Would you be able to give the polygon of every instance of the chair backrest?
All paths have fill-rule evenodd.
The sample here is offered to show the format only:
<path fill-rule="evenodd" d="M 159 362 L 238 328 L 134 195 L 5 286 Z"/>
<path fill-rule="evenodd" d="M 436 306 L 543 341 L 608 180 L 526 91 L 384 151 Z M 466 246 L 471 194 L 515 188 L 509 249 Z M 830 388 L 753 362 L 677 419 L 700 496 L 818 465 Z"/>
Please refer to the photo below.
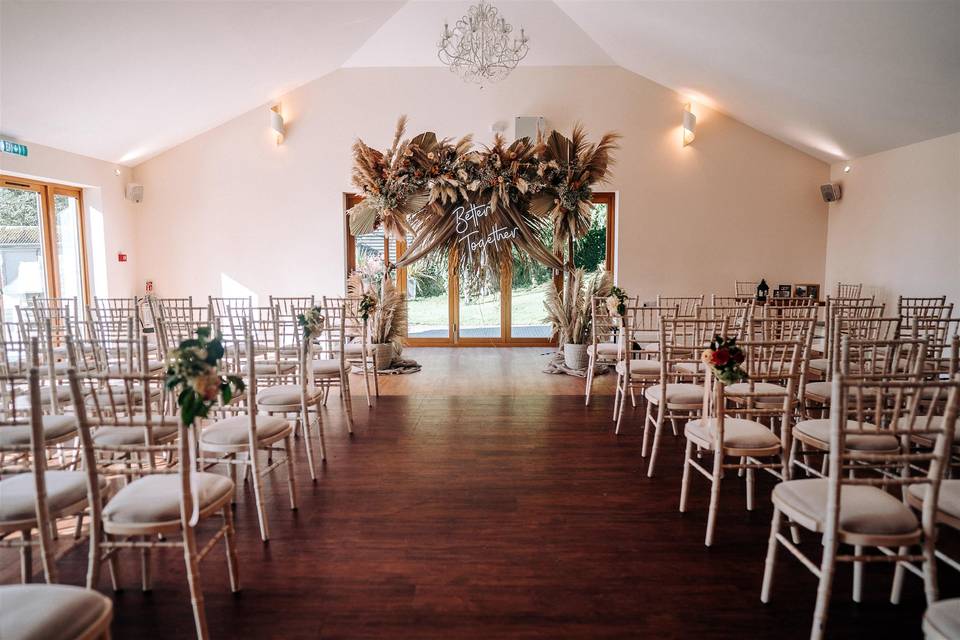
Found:
<path fill-rule="evenodd" d="M 886 489 L 899 484 L 905 492 L 908 485 L 919 484 L 927 485 L 925 498 L 921 513 L 921 525 L 928 536 L 935 537 L 936 509 L 941 481 L 947 467 L 956 424 L 958 403 L 960 399 L 960 377 L 948 381 L 916 380 L 868 380 L 853 374 L 840 374 L 835 376 L 832 383 L 830 446 L 827 507 L 824 537 L 828 540 L 835 539 L 839 524 L 840 494 L 844 485 L 871 485 Z M 899 452 L 869 452 L 845 447 L 846 439 L 859 435 L 875 435 L 878 427 L 901 440 Z M 913 451 L 909 443 L 918 435 L 934 443 L 931 449 L 923 451 Z M 923 475 L 910 475 L 911 470 L 924 465 L 928 470 Z"/>
<path fill-rule="evenodd" d="M 252 362 L 256 361 L 258 378 L 261 385 L 270 386 L 287 383 L 296 373 L 296 360 L 292 361 L 283 355 L 283 346 L 280 341 L 280 324 L 275 307 L 247 307 L 249 308 L 228 309 L 229 332 L 224 331 L 224 340 L 229 342 L 225 344 L 230 364 L 228 368 L 248 377 Z M 247 351 L 247 345 L 252 345 L 253 351 Z"/>
<path fill-rule="evenodd" d="M 161 353 L 165 356 L 171 350 L 176 349 L 183 341 L 194 338 L 198 329 L 203 328 L 210 328 L 212 335 L 220 334 L 220 322 L 211 322 L 208 317 L 201 320 L 195 320 L 191 314 L 187 313 L 185 318 L 168 318 L 161 315 L 157 330 L 160 340 Z M 198 309 L 196 306 L 191 309 Z"/>
<path fill-rule="evenodd" d="M 137 298 L 133 297 L 93 297 L 94 304 L 89 307 L 89 311 L 98 313 L 109 319 L 119 318 L 136 318 L 139 307 Z"/>
<path fill-rule="evenodd" d="M 957 341 L 960 337 L 960 318 L 937 318 L 916 316 L 906 319 L 907 325 L 901 324 L 900 333 L 916 339 L 924 340 L 927 345 L 926 363 L 927 371 L 934 374 L 951 376 L 958 371 L 957 352 Z"/>
<path fill-rule="evenodd" d="M 939 318 L 952 316 L 953 304 L 946 303 L 946 296 L 934 297 L 910 297 L 898 296 L 898 315 L 903 319 L 916 317 L 918 316 Z"/>
<path fill-rule="evenodd" d="M 735 289 L 736 297 L 741 299 L 745 297 L 755 297 L 757 289 L 759 285 L 759 281 L 739 281 L 735 281 Z"/>
<path fill-rule="evenodd" d="M 616 342 L 618 335 L 618 327 L 622 320 L 619 315 L 611 312 L 607 305 L 606 297 L 594 296 L 591 300 L 591 342 L 594 347 L 595 357 L 599 358 L 596 348 L 598 344 Z M 628 303 L 625 307 L 629 308 Z"/>
<path fill-rule="evenodd" d="M 861 295 L 862 287 L 862 283 L 846 283 L 838 282 L 836 290 L 836 298 L 859 298 Z"/>
<path fill-rule="evenodd" d="M 315 358 L 323 360 L 340 360 L 341 367 L 345 367 L 345 345 L 347 340 L 346 329 L 346 321 L 347 311 L 343 305 L 323 303 L 320 307 L 325 320 L 321 334 L 315 339 L 312 353 Z"/>
<path fill-rule="evenodd" d="M 754 310 L 752 302 L 745 302 L 727 306 L 702 306 L 697 309 L 697 317 L 703 319 L 715 319 L 726 318 L 728 322 L 728 328 L 734 333 L 734 337 L 741 338 L 747 326 L 748 319 L 752 316 Z"/>
<path fill-rule="evenodd" d="M 813 334 L 816 320 L 812 317 L 801 316 L 797 317 L 789 316 L 759 317 L 755 316 L 748 319 L 748 325 L 743 339 L 761 341 L 796 341 L 805 347 L 809 345 Z"/>
<path fill-rule="evenodd" d="M 683 378 L 695 381 L 702 379 L 705 370 L 702 365 L 701 354 L 715 336 L 726 336 L 728 332 L 728 323 L 725 317 L 713 319 L 679 318 L 661 317 L 659 324 L 659 359 L 661 367 L 661 384 L 666 385 L 679 371 L 683 371 Z"/>
<path fill-rule="evenodd" d="M 627 307 L 626 312 L 620 323 L 622 330 L 618 338 L 618 349 L 617 362 L 655 357 L 657 352 L 649 349 L 649 345 L 656 345 L 659 350 L 660 334 L 660 318 L 665 317 L 676 318 L 678 311 L 676 306 L 670 307 L 642 307 L 638 303 Z M 631 372 L 628 366 L 625 373 L 629 380 Z"/>
<path fill-rule="evenodd" d="M 728 296 L 717 294 L 711 294 L 711 306 L 730 307 L 749 302 L 744 296 Z"/>
<path fill-rule="evenodd" d="M 703 305 L 704 299 L 703 295 L 696 296 L 672 297 L 657 295 L 657 307 L 670 307 L 677 306 L 679 313 L 679 317 L 692 318 L 696 317 L 698 307 Z"/>
<path fill-rule="evenodd" d="M 316 305 L 316 300 L 314 295 L 306 296 L 290 296 L 286 297 L 269 295 L 269 306 L 274 307 L 279 307 L 279 318 L 287 318 L 303 310 L 310 309 Z"/>
<path fill-rule="evenodd" d="M 0 395 L 4 400 L 4 408 L 17 406 L 26 407 L 16 411 L 0 410 L 0 434 L 6 429 L 21 429 L 26 425 L 29 430 L 29 442 L 25 444 L 15 444 L 16 440 L 0 437 L 0 477 L 6 478 L 18 474 L 28 473 L 32 475 L 32 486 L 34 494 L 34 516 L 46 580 L 49 584 L 57 582 L 57 568 L 53 560 L 52 520 L 50 514 L 46 486 L 47 457 L 42 420 L 40 375 L 36 367 L 31 367 L 20 373 L 3 372 L 0 376 Z M 0 528 L 0 536 L 9 533 L 10 529 Z M 20 524 L 16 529 L 30 528 Z M 27 400 L 18 402 L 21 397 Z"/>
<path fill-rule="evenodd" d="M 345 312 L 345 330 L 348 341 L 360 340 L 364 343 L 368 342 L 369 336 L 367 323 L 360 316 L 359 308 L 360 298 L 356 297 L 333 297 L 323 296 L 323 307 L 334 306 L 340 306 L 344 308 Z"/>

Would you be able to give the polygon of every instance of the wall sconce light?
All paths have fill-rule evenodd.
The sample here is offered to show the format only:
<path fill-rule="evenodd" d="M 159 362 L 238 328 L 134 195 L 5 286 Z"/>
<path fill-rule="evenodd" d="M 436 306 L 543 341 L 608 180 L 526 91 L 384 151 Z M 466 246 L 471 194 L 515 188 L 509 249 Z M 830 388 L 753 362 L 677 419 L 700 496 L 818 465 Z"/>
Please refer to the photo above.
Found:
<path fill-rule="evenodd" d="M 283 142 L 285 134 L 284 121 L 280 111 L 281 105 L 278 103 L 270 108 L 270 125 L 272 130 L 276 135 L 276 144 L 279 145 Z"/>
<path fill-rule="evenodd" d="M 691 111 L 691 104 L 688 103 L 684 105 L 682 120 L 683 138 L 683 146 L 687 146 L 693 142 L 695 138 L 696 116 Z"/>

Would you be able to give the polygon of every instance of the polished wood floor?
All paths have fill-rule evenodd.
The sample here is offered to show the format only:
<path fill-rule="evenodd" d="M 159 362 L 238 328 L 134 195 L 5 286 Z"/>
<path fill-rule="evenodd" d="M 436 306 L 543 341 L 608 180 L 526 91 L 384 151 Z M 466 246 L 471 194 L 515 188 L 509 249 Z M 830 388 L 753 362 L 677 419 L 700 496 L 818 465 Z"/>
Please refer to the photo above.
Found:
<path fill-rule="evenodd" d="M 772 604 L 760 605 L 759 595 L 769 517 L 769 481 L 760 482 L 758 510 L 746 513 L 741 482 L 732 476 L 724 487 L 718 540 L 710 550 L 703 546 L 708 485 L 695 478 L 690 513 L 677 513 L 683 439 L 666 438 L 659 476 L 650 481 L 641 470 L 638 410 L 628 418 L 624 435 L 613 436 L 611 418 L 612 375 L 598 379 L 598 396 L 590 407 L 583 406 L 581 379 L 543 374 L 544 349 L 419 349 L 408 352 L 425 366 L 421 373 L 384 379 L 380 398 L 370 411 L 363 403 L 360 378 L 354 377 L 357 426 L 353 438 L 348 437 L 334 397 L 325 416 L 329 453 L 321 478 L 312 485 L 304 465 L 299 469 L 300 509 L 289 511 L 282 471 L 268 481 L 272 541 L 260 543 L 250 487 L 237 505 L 242 593 L 230 594 L 223 550 L 212 553 L 201 566 L 207 613 L 213 638 L 806 638 L 809 632 L 817 581 L 797 562 L 781 552 Z M 181 554 L 169 551 L 156 556 L 154 591 L 144 594 L 139 589 L 139 561 L 131 554 L 122 565 L 123 592 L 116 594 L 115 638 L 189 638 L 193 627 Z M 923 599 L 920 581 L 909 577 L 902 605 L 889 605 L 890 567 L 867 566 L 865 603 L 854 605 L 850 598 L 850 570 L 840 570 L 830 615 L 829 636 L 836 638 L 919 638 Z M 81 584 L 85 567 L 84 548 L 64 559 L 64 581 Z M 941 570 L 943 596 L 960 596 L 957 574 Z M 816 550 L 816 538 L 806 535 L 804 547 Z M 16 558 L 5 551 L 0 557 L 9 568 Z M 110 594 L 106 577 L 99 589 Z"/>

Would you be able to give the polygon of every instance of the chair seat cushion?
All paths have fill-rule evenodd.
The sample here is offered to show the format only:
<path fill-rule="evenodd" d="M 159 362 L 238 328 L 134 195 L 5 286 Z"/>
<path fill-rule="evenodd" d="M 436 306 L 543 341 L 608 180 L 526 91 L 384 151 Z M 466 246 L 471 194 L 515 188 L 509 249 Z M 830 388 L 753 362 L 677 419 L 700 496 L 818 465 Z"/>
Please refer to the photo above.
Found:
<path fill-rule="evenodd" d="M 865 434 L 850 434 L 846 436 L 845 443 L 847 451 L 882 452 L 898 452 L 900 448 L 899 439 L 895 436 L 879 433 L 877 435 Z M 813 419 L 798 422 L 793 429 L 795 434 L 800 434 L 823 443 L 827 447 L 830 442 L 831 419 Z M 862 427 L 855 421 L 847 421 L 848 429 L 861 429 L 867 426 Z"/>
<path fill-rule="evenodd" d="M 724 446 L 737 449 L 763 449 L 777 447 L 780 443 L 780 439 L 767 427 L 755 421 L 728 417 L 724 417 Z M 685 426 L 685 435 L 693 440 L 713 445 L 716 435 L 716 418 L 690 420 Z"/>
<path fill-rule="evenodd" d="M 645 375 L 659 375 L 661 371 L 661 362 L 651 359 L 632 359 L 630 362 L 630 371 L 632 374 Z M 625 361 L 619 361 L 616 366 L 616 371 L 622 375 L 625 371 Z"/>
<path fill-rule="evenodd" d="M 829 402 L 832 394 L 832 382 L 824 381 L 817 381 L 813 382 L 808 382 L 805 386 L 805 394 L 808 398 L 816 400 L 821 399 L 826 402 Z"/>
<path fill-rule="evenodd" d="M 103 518 L 106 523 L 147 525 L 152 524 L 170 524 L 180 520 L 181 480 L 178 474 L 155 474 L 139 478 L 120 489 L 103 509 Z M 202 472 L 196 472 L 191 475 L 194 491 L 202 511 L 233 491 L 234 483 L 227 477 L 218 474 Z"/>
<path fill-rule="evenodd" d="M 0 520 L 5 522 L 36 519 L 35 500 L 36 493 L 33 473 L 22 473 L 5 477 L 0 483 Z M 85 500 L 87 495 L 86 473 L 82 471 L 70 471 L 54 470 L 45 472 L 45 478 L 48 508 L 51 514 L 55 514 L 70 506 Z"/>
<path fill-rule="evenodd" d="M 264 360 L 254 360 L 254 370 L 259 375 L 284 375 L 292 373 L 296 370 L 296 364 L 289 362 L 280 362 Z M 242 375 L 249 375 L 249 364 L 244 364 L 241 368 Z"/>
<path fill-rule="evenodd" d="M 358 356 L 362 355 L 363 349 L 363 344 L 360 342 L 351 342 L 344 345 L 344 351 L 345 355 L 350 356 Z"/>
<path fill-rule="evenodd" d="M 674 367 L 674 369 L 677 373 L 693 375 L 702 373 L 706 371 L 706 367 L 704 363 L 700 362 L 678 362 Z"/>
<path fill-rule="evenodd" d="M 960 519 L 960 479 L 949 479 L 941 481 L 937 507 L 938 511 L 954 519 Z M 929 485 L 925 484 L 912 484 L 907 487 L 910 497 L 914 498 L 917 503 L 922 503 L 926 496 Z"/>
<path fill-rule="evenodd" d="M 250 416 L 241 415 L 219 421 L 202 430 L 200 437 L 201 448 L 204 444 L 214 445 L 241 445 L 247 443 L 249 439 Z M 264 415 L 257 415 L 256 422 L 258 439 L 270 439 L 290 427 L 289 422 L 280 417 Z"/>
<path fill-rule="evenodd" d="M 786 395 L 787 389 L 781 385 L 765 382 L 754 382 L 751 391 L 751 383 L 747 382 L 741 382 L 727 385 L 724 390 L 726 396 L 734 396 L 752 392 L 757 395 L 781 398 Z"/>
<path fill-rule="evenodd" d="M 70 389 L 65 385 L 56 387 L 56 395 L 58 403 L 69 403 L 71 399 Z M 16 396 L 15 403 L 16 410 L 28 410 L 31 408 L 29 395 L 25 393 Z M 50 392 L 49 387 L 41 387 L 40 392 L 40 397 L 41 403 L 45 406 L 50 404 Z"/>
<path fill-rule="evenodd" d="M 42 420 L 43 436 L 45 442 L 55 441 L 68 436 L 76 432 L 76 418 L 71 415 L 43 415 Z M 30 443 L 31 426 L 26 425 L 0 427 L 0 446 L 9 446 L 26 445 Z"/>
<path fill-rule="evenodd" d="M 73 586 L 38 584 L 0 586 L 0 637 L 4 640 L 74 640 L 81 637 L 100 621 L 110 618 L 112 610 L 112 601 L 95 591 Z"/>
<path fill-rule="evenodd" d="M 618 344 L 610 342 L 601 342 L 596 345 L 596 350 L 602 358 L 603 356 L 612 357 L 617 355 L 619 351 L 619 347 Z M 594 345 L 587 345 L 587 353 L 592 356 L 594 352 Z"/>
<path fill-rule="evenodd" d="M 257 395 L 257 404 L 264 407 L 275 406 L 300 406 L 301 400 L 302 390 L 300 385 L 277 385 L 259 389 Z M 322 390 L 314 388 L 308 388 L 305 390 L 308 403 L 314 402 L 322 394 Z M 258 417 L 258 429 L 261 429 L 261 422 Z"/>
<path fill-rule="evenodd" d="M 697 406 L 703 403 L 704 387 L 697 385 L 685 383 L 667 384 L 667 405 Z M 661 385 L 657 384 L 650 387 L 645 390 L 645 396 L 647 400 L 655 404 L 660 404 L 662 394 Z"/>
<path fill-rule="evenodd" d="M 923 631 L 927 640 L 952 640 L 960 637 L 960 597 L 936 602 L 926 609 L 923 619 Z"/>
<path fill-rule="evenodd" d="M 135 445 L 143 445 L 145 441 L 145 428 L 141 426 L 108 426 L 95 429 L 92 434 L 92 438 L 95 445 L 102 446 Z M 167 426 L 161 426 L 152 428 L 151 432 L 155 443 L 161 443 L 171 439 L 178 431 L 178 427 L 175 422 L 176 418 L 174 418 L 174 423 Z"/>
<path fill-rule="evenodd" d="M 810 360 L 808 364 L 809 369 L 820 372 L 826 372 L 829 367 L 829 360 L 825 358 L 816 358 Z"/>
<path fill-rule="evenodd" d="M 913 423 L 913 429 L 920 430 L 928 428 L 928 423 L 931 423 L 930 429 L 942 429 L 945 416 L 917 416 Z M 914 441 L 926 444 L 930 447 L 935 440 L 937 435 L 936 433 L 919 433 L 911 435 Z M 906 430 L 910 425 L 910 419 L 907 415 L 898 419 L 898 428 Z M 955 445 L 960 443 L 960 417 L 955 424 L 954 436 L 953 441 Z"/>
<path fill-rule="evenodd" d="M 650 343 L 645 343 L 641 344 L 641 348 L 643 351 L 654 352 L 658 352 L 660 348 L 659 342 L 652 342 Z"/>
<path fill-rule="evenodd" d="M 864 485 L 845 485 L 841 489 L 839 529 L 841 533 L 873 535 L 907 535 L 918 531 L 919 523 L 911 509 L 898 499 L 876 487 Z M 829 483 L 828 479 L 802 479 L 783 482 L 775 486 L 773 493 L 773 501 L 782 508 L 792 509 L 816 523 L 818 532 L 825 526 Z"/>
<path fill-rule="evenodd" d="M 339 359 L 322 359 L 320 360 L 314 360 L 312 365 L 314 374 L 322 376 L 339 376 L 341 371 L 341 367 Z"/>

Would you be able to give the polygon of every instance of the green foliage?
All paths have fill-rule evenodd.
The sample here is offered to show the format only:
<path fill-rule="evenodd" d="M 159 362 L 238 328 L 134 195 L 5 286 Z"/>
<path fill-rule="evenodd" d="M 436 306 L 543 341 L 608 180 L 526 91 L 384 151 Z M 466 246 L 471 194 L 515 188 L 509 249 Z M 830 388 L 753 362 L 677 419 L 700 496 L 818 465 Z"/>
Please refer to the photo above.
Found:
<path fill-rule="evenodd" d="M 237 394 L 243 392 L 245 386 L 241 378 L 234 376 L 221 376 L 218 371 L 218 366 L 224 355 L 224 351 L 221 336 L 210 339 L 211 331 L 207 326 L 197 329 L 197 338 L 182 341 L 177 349 L 168 354 L 167 370 L 165 383 L 166 388 L 177 393 L 177 401 L 180 408 L 182 422 L 189 427 L 198 418 L 207 418 L 210 409 L 219 398 L 225 405 Z"/>
<path fill-rule="evenodd" d="M 594 205 L 592 209 L 590 226 L 586 234 L 574 242 L 574 265 L 578 268 L 582 268 L 589 273 L 606 264 L 606 248 L 607 232 L 606 228 L 607 214 L 606 205 Z"/>
<path fill-rule="evenodd" d="M 37 200 L 37 196 L 35 192 L 18 189 L 2 188 L 0 192 L 0 225 L 7 226 L 36 226 L 39 220 L 38 215 L 39 210 Z"/>
<path fill-rule="evenodd" d="M 325 323 L 325 319 L 322 308 L 315 306 L 308 310 L 306 314 L 302 313 L 297 316 L 298 325 L 303 329 L 303 340 L 307 342 L 320 335 Z"/>

